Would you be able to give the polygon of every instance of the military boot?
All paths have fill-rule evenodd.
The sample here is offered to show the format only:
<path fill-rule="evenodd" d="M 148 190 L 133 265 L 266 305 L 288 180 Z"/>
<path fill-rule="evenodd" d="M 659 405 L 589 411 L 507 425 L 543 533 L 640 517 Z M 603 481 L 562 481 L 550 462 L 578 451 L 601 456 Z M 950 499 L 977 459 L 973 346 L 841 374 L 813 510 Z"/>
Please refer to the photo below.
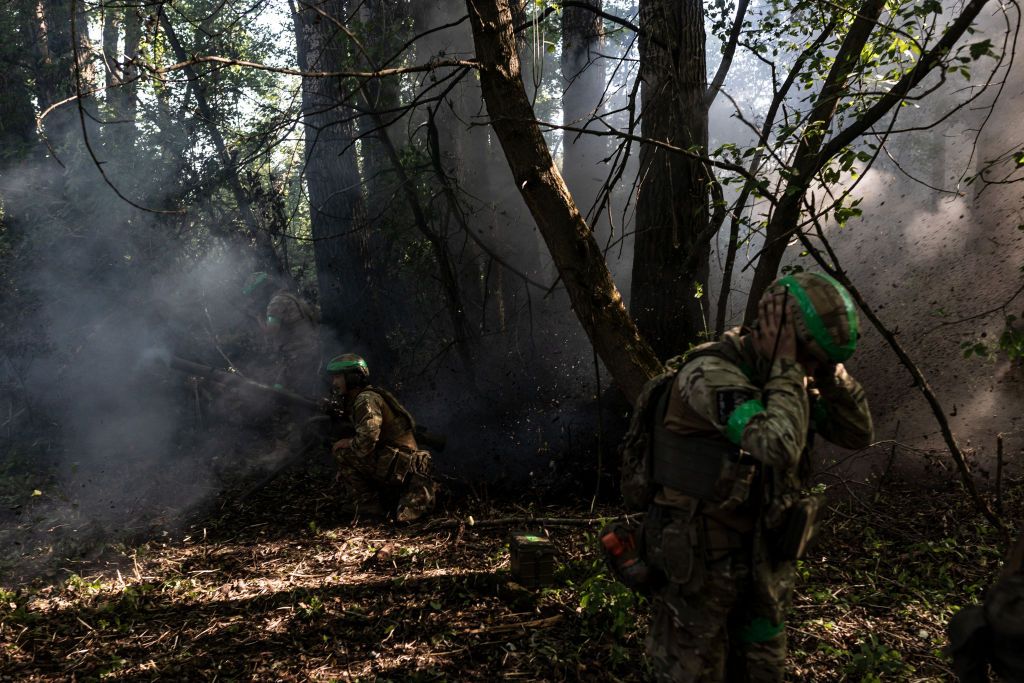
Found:
<path fill-rule="evenodd" d="M 360 485 L 366 483 L 356 480 L 343 483 L 341 500 L 339 504 L 339 511 L 344 514 L 351 515 L 355 518 L 384 518 L 387 514 L 387 510 L 381 502 L 379 494 L 373 487 Z"/>
<path fill-rule="evenodd" d="M 414 473 L 409 475 L 403 493 L 399 499 L 396 511 L 396 522 L 410 522 L 418 519 L 433 510 L 435 503 L 435 484 L 429 477 Z"/>

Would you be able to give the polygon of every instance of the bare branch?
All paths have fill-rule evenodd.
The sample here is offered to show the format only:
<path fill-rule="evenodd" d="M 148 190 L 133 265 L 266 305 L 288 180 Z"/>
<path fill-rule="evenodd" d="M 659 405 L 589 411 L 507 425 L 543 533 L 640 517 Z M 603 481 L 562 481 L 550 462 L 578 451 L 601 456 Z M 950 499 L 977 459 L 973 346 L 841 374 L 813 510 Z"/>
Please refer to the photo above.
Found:
<path fill-rule="evenodd" d="M 739 0 L 733 25 L 717 71 L 706 93 L 704 105 L 706 109 L 710 109 L 720 90 L 730 69 L 744 21 L 749 0 Z"/>

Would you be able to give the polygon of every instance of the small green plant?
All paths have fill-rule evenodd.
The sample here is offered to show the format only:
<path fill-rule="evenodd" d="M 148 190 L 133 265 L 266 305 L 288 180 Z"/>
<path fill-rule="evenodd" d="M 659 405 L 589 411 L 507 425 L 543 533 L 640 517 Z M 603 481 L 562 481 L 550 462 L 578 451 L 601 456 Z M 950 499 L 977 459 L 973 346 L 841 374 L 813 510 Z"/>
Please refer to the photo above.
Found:
<path fill-rule="evenodd" d="M 1018 361 L 1024 358 L 1024 329 L 1017 327 L 1013 324 L 1017 321 L 1017 317 L 1013 315 L 1008 315 L 1005 320 L 1006 322 L 1005 327 L 998 341 L 998 348 L 1008 356 L 1011 360 Z"/>
<path fill-rule="evenodd" d="M 845 670 L 851 680 L 858 680 L 862 683 L 877 683 L 885 679 L 904 679 L 915 670 L 913 666 L 904 661 L 900 653 L 880 640 L 873 632 L 858 642 L 858 649 L 853 653 Z"/>
<path fill-rule="evenodd" d="M 1024 361 L 1024 328 L 1017 324 L 1019 319 L 1014 315 L 1006 315 L 1004 328 L 996 341 L 990 344 L 982 341 L 973 340 L 961 342 L 960 347 L 965 358 L 975 356 L 990 360 L 994 359 L 1000 352 L 1012 361 Z"/>
<path fill-rule="evenodd" d="M 69 590 L 77 592 L 83 595 L 88 595 L 98 593 L 102 588 L 102 583 L 98 580 L 91 581 L 73 573 L 65 582 L 65 587 Z"/>
<path fill-rule="evenodd" d="M 567 586 L 575 589 L 579 600 L 576 611 L 588 626 L 592 626 L 595 630 L 608 633 L 616 638 L 622 638 L 637 627 L 637 609 L 642 598 L 610 575 L 601 559 L 594 559 L 589 561 L 584 560 L 572 567 L 581 578 L 576 581 L 566 579 Z"/>
<path fill-rule="evenodd" d="M 299 616 L 303 619 L 310 620 L 324 613 L 325 609 L 324 605 L 318 596 L 314 595 L 307 600 L 299 602 L 297 609 Z"/>

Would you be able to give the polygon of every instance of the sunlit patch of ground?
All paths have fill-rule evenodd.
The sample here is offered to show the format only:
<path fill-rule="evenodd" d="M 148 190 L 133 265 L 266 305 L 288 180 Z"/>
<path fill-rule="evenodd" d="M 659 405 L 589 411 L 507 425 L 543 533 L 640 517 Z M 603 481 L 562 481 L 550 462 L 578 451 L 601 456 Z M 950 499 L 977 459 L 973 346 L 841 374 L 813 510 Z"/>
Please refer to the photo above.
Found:
<path fill-rule="evenodd" d="M 200 520 L 184 534 L 138 545 L 53 585 L 6 587 L 0 599 L 0 680 L 36 681 L 93 680 L 584 680 L 639 681 L 646 677 L 642 646 L 646 606 L 606 577 L 594 551 L 591 515 L 571 508 L 526 509 L 510 504 L 467 504 L 455 516 L 406 527 L 349 522 L 334 513 L 329 494 L 298 476 L 245 501 L 227 505 L 219 518 Z M 976 600 L 997 570 L 1002 543 L 968 511 L 956 486 L 928 489 L 891 482 L 881 489 L 861 487 L 835 508 L 827 532 L 801 569 L 802 578 L 789 625 L 792 680 L 948 680 L 947 662 L 941 653 L 944 625 L 955 608 Z M 469 514 L 477 520 L 532 516 L 562 520 L 546 527 L 557 548 L 560 567 L 554 587 L 531 592 L 509 581 L 507 540 L 510 523 L 465 525 Z M 1019 485 L 1006 493 L 1008 509 L 1019 508 Z"/>

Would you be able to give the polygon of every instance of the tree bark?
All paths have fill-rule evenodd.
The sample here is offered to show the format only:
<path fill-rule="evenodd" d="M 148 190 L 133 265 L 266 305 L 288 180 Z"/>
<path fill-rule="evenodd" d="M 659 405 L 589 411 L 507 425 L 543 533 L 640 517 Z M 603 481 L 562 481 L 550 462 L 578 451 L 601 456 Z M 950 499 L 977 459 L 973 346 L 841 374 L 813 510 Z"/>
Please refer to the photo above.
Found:
<path fill-rule="evenodd" d="M 358 219 L 362 207 L 361 181 L 356 161 L 354 113 L 344 102 L 347 87 L 342 79 L 302 78 L 302 106 L 305 135 L 306 161 L 305 170 L 320 303 L 324 323 L 353 337 L 357 344 L 364 344 L 373 338 L 374 317 L 365 302 L 369 301 L 369 274 L 360 255 L 360 225 Z M 335 71 L 345 69 L 350 63 L 343 36 L 336 25 L 323 16 L 321 12 L 340 21 L 346 18 L 343 0 L 302 0 L 293 10 L 298 61 L 302 70 Z"/>
<path fill-rule="evenodd" d="M 807 120 L 795 154 L 786 189 L 765 229 L 765 242 L 756 267 L 745 312 L 745 323 L 753 322 L 761 295 L 774 280 L 789 240 L 797 224 L 804 195 L 822 162 L 819 154 L 825 136 L 834 117 L 838 103 L 845 91 L 847 81 L 885 5 L 884 0 L 867 0 L 860 8 L 840 48 Z"/>
<path fill-rule="evenodd" d="M 4 156 L 18 158 L 35 140 L 35 120 L 30 83 L 30 74 L 25 67 L 24 53 L 30 53 L 31 46 L 25 43 L 24 27 L 32 6 L 25 0 L 15 0 L 9 5 L 0 6 L 0 71 L 3 75 L 0 79 L 0 150 L 4 150 Z"/>
<path fill-rule="evenodd" d="M 564 282 L 574 310 L 601 359 L 628 400 L 635 400 L 647 379 L 661 371 L 661 366 L 650 347 L 640 335 L 626 309 L 592 233 L 573 201 L 536 123 L 534 113 L 522 83 L 508 0 L 466 0 L 478 59 L 481 64 L 480 81 L 492 126 L 500 142 L 519 189 L 537 224 Z"/>
<path fill-rule="evenodd" d="M 696 298 L 698 287 L 706 287 L 708 278 L 709 240 L 703 236 L 709 223 L 709 184 L 714 180 L 703 162 L 648 144 L 641 144 L 635 247 L 632 275 L 630 307 L 639 329 L 661 359 L 680 353 L 705 330 L 707 297 Z M 643 136 L 686 148 L 707 149 L 708 125 L 705 97 L 707 89 L 703 6 L 700 0 L 641 0 L 639 45 Z M 685 270 L 686 262 L 695 265 Z"/>
<path fill-rule="evenodd" d="M 80 81 L 82 90 L 89 90 L 93 83 L 93 73 L 90 43 L 87 28 L 87 17 L 84 2 L 76 2 L 72 18 L 72 0 L 41 0 L 35 7 L 35 16 L 32 20 L 31 30 L 35 37 L 35 48 L 34 53 L 36 94 L 41 111 L 53 104 L 76 94 L 76 78 Z M 74 105 L 56 109 L 47 119 L 46 127 L 47 135 L 59 145 L 80 125 Z M 74 35 L 71 28 L 73 19 L 75 23 Z M 76 50 L 78 54 L 78 68 L 76 69 Z"/>

